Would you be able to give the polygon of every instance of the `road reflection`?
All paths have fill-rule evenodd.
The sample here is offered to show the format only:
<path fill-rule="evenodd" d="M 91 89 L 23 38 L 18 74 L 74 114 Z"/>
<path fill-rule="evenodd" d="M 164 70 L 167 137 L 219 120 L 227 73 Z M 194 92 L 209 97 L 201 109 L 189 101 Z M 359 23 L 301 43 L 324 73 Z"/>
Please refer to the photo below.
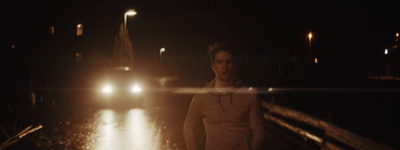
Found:
<path fill-rule="evenodd" d="M 157 150 L 166 147 L 160 145 L 160 138 L 159 134 L 160 128 L 156 126 L 154 122 L 150 121 L 151 120 L 145 110 L 141 109 L 131 109 L 124 111 L 117 111 L 108 109 L 106 110 L 99 110 L 96 115 L 98 119 L 94 128 L 94 136 L 91 137 L 94 145 L 92 147 L 96 150 L 104 150 L 117 149 L 121 150 L 128 149 L 136 149 Z"/>

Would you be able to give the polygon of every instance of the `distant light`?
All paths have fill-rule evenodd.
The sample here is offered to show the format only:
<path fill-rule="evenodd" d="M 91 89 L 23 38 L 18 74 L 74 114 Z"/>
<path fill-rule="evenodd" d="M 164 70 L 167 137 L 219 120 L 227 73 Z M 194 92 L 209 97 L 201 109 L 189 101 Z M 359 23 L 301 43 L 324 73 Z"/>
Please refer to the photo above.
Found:
<path fill-rule="evenodd" d="M 160 50 L 160 54 L 162 52 L 165 52 L 165 48 L 161 48 Z"/>
<path fill-rule="evenodd" d="M 308 37 L 310 39 L 311 39 L 313 35 L 312 36 L 312 32 L 309 32 Z"/>
<path fill-rule="evenodd" d="M 131 69 L 129 67 L 125 67 L 124 69 L 125 71 L 129 71 Z"/>
<path fill-rule="evenodd" d="M 79 23 L 78 25 L 77 23 L 77 34 L 76 32 L 77 36 L 81 36 L 83 33 L 83 25 Z"/>
<path fill-rule="evenodd" d="M 77 51 L 75 55 L 76 57 L 76 62 L 82 62 L 82 53 L 78 52 Z"/>
<path fill-rule="evenodd" d="M 112 89 L 111 86 L 107 85 L 107 86 L 103 88 L 102 92 L 105 93 L 112 93 Z"/>
<path fill-rule="evenodd" d="M 315 65 L 316 64 L 318 63 L 318 59 L 316 58 L 314 58 Z"/>
<path fill-rule="evenodd" d="M 55 26 L 50 26 L 50 31 L 51 35 L 54 35 L 55 28 L 53 27 Z"/>
<path fill-rule="evenodd" d="M 396 37 L 399 37 L 399 33 L 396 33 Z"/>
<path fill-rule="evenodd" d="M 129 16 L 133 16 L 137 14 L 137 12 L 133 9 L 129 9 L 131 10 L 128 10 L 125 14 Z"/>
<path fill-rule="evenodd" d="M 16 47 L 15 43 L 14 45 L 13 43 L 11 46 L 12 49 L 15 49 Z"/>
<path fill-rule="evenodd" d="M 138 93 L 142 91 L 141 87 L 138 85 L 134 85 L 132 88 L 131 92 L 134 93 Z"/>
<path fill-rule="evenodd" d="M 384 54 L 388 54 L 388 49 L 385 49 L 384 52 Z"/>

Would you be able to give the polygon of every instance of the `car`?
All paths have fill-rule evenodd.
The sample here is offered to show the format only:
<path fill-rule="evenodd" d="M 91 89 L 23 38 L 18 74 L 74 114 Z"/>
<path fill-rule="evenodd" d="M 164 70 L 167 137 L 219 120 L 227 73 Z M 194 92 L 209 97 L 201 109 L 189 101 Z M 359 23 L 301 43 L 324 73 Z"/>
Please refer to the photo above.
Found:
<path fill-rule="evenodd" d="M 141 74 L 139 70 L 135 70 L 131 67 L 122 66 L 120 67 L 115 67 L 107 69 L 99 74 L 99 78 L 95 80 L 94 88 L 95 96 L 94 101 L 102 106 L 109 107 L 143 107 L 145 99 L 152 94 L 153 89 L 157 87 L 156 81 L 151 78 Z"/>

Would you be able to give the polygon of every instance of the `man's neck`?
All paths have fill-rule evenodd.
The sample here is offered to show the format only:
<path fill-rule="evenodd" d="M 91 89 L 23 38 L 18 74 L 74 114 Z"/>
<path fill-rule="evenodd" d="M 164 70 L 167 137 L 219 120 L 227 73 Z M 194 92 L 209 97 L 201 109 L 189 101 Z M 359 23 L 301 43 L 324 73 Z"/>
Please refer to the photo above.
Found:
<path fill-rule="evenodd" d="M 226 88 L 233 87 L 233 86 L 235 82 L 235 81 L 236 80 L 232 79 L 228 81 L 223 81 L 217 78 L 216 77 L 215 86 L 217 88 Z"/>

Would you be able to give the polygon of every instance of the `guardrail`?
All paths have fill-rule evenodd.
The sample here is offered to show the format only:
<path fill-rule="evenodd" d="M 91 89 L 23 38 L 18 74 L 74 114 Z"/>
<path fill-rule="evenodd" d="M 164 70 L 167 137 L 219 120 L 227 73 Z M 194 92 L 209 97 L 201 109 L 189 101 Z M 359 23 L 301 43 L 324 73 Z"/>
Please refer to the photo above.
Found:
<path fill-rule="evenodd" d="M 15 144 L 17 142 L 25 136 L 42 128 L 44 126 L 40 125 L 39 125 L 35 127 L 34 127 L 31 125 L 27 127 L 13 136 L 8 138 L 7 140 L 2 143 L 0 143 L 0 150 L 4 149 L 10 146 L 11 145 Z"/>
<path fill-rule="evenodd" d="M 287 129 L 300 136 L 306 140 L 311 140 L 320 146 L 324 150 L 334 150 L 349 149 L 345 147 L 355 148 L 353 149 L 372 150 L 395 150 L 395 148 L 379 143 L 365 137 L 358 135 L 347 130 L 339 127 L 329 122 L 298 111 L 281 106 L 273 104 L 273 102 L 262 101 L 262 107 L 267 110 L 264 113 L 264 118 L 269 121 L 273 122 Z M 359 91 L 360 89 L 306 89 L 297 89 L 297 91 L 311 91 L 315 92 L 322 91 Z M 308 130 L 295 125 L 292 120 L 301 124 L 305 124 L 317 130 L 322 130 L 323 134 L 318 135 L 311 130 L 309 128 Z M 267 92 L 283 92 L 292 91 L 295 89 L 274 89 L 270 88 Z M 383 89 L 362 89 L 365 92 L 375 91 L 380 91 Z M 399 92 L 397 89 L 389 91 Z"/>

